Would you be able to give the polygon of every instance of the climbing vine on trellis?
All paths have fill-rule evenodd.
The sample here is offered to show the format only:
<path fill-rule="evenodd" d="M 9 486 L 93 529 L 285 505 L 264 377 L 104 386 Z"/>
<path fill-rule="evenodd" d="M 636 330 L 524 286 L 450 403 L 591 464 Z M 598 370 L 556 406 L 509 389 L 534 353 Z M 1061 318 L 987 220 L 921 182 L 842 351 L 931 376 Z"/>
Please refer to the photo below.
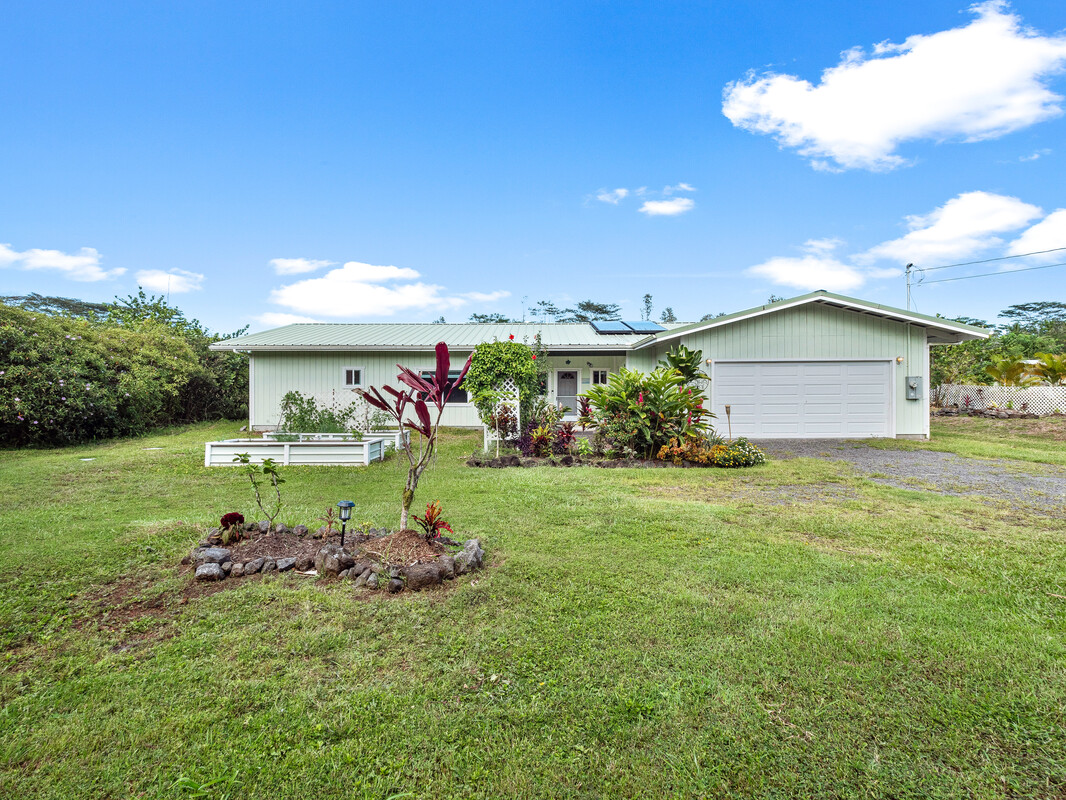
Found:
<path fill-rule="evenodd" d="M 483 422 L 491 427 L 496 427 L 492 420 L 502 390 L 517 392 L 519 403 L 519 418 L 529 419 L 533 401 L 541 392 L 535 352 L 527 344 L 510 339 L 503 341 L 486 342 L 477 346 L 472 357 L 470 369 L 465 380 L 465 385 Z"/>

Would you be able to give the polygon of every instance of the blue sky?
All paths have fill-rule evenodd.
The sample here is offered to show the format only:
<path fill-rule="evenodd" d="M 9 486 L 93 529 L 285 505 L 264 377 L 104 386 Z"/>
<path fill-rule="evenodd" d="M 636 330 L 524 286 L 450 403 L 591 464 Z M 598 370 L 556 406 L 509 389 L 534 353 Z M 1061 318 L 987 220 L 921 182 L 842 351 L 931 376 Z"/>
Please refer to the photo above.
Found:
<path fill-rule="evenodd" d="M 635 319 L 646 291 L 685 321 L 820 287 L 901 307 L 905 303 L 903 263 L 929 267 L 1066 246 L 1066 8 L 1060 0 L 1004 3 L 672 3 L 68 3 L 41 1 L 7 5 L 0 37 L 0 294 L 31 292 L 105 300 L 145 285 L 217 330 L 260 329 L 289 321 L 462 321 L 475 311 L 518 315 L 535 300 L 618 302 Z M 1012 302 L 1066 299 L 1066 267 L 920 286 L 913 293 L 919 311 L 990 319 Z M 1065 252 L 926 273 L 926 281 L 1066 261 Z"/>

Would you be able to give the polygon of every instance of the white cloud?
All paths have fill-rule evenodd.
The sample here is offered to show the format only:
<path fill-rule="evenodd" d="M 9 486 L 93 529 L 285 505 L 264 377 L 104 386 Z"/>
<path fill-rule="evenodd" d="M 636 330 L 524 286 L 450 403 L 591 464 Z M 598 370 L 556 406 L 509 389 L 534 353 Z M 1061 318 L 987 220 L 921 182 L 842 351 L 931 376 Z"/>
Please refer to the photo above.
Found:
<path fill-rule="evenodd" d="M 315 271 L 323 267 L 331 266 L 335 263 L 327 260 L 318 260 L 302 258 L 276 258 L 269 261 L 276 273 L 281 275 L 302 274 Z"/>
<path fill-rule="evenodd" d="M 929 214 L 906 217 L 910 232 L 904 236 L 875 246 L 862 255 L 862 260 L 867 262 L 879 259 L 892 260 L 899 263 L 912 262 L 921 266 L 933 266 L 938 261 L 965 258 L 1002 244 L 1002 240 L 996 235 L 1020 229 L 1043 213 L 1040 208 L 1023 202 L 1018 198 L 980 191 L 959 194 Z"/>
<path fill-rule="evenodd" d="M 674 216 L 679 215 L 691 210 L 695 206 L 695 202 L 689 198 L 673 198 L 675 199 L 657 201 L 653 200 L 648 200 L 644 202 L 639 211 L 649 216 Z"/>
<path fill-rule="evenodd" d="M 1066 66 L 1066 36 L 1044 36 L 1024 26 L 1006 3 L 993 0 L 971 7 L 977 18 L 965 26 L 932 34 L 911 36 L 900 44 L 882 43 L 868 54 L 858 47 L 844 53 L 838 66 L 826 70 L 817 86 L 792 75 L 765 73 L 728 84 L 724 89 L 723 113 L 736 126 L 752 132 L 774 135 L 783 147 L 795 148 L 818 168 L 891 169 L 906 163 L 895 151 L 902 142 L 920 139 L 977 141 L 1001 136 L 1062 114 L 1061 97 L 1046 88 L 1046 79 Z"/>
<path fill-rule="evenodd" d="M 1044 156 L 1048 155 L 1053 151 L 1049 148 L 1043 148 L 1033 152 L 1033 153 L 1027 156 L 1022 156 L 1017 159 L 1021 162 L 1028 162 L 1037 160 Z"/>
<path fill-rule="evenodd" d="M 630 191 L 626 188 L 617 188 L 613 190 L 601 189 L 596 194 L 596 199 L 602 202 L 614 205 L 618 205 L 619 202 L 629 195 Z"/>
<path fill-rule="evenodd" d="M 151 291 L 165 292 L 169 294 L 185 293 L 201 289 L 204 278 L 203 274 L 177 269 L 173 269 L 169 271 L 157 270 L 141 270 L 136 273 L 136 279 L 139 286 Z"/>
<path fill-rule="evenodd" d="M 320 321 L 310 317 L 280 312 L 266 312 L 259 315 L 255 318 L 261 324 L 273 327 L 278 327 L 291 324 L 300 323 L 314 323 Z"/>
<path fill-rule="evenodd" d="M 843 258 L 834 254 L 846 244 L 839 238 L 810 239 L 802 246 L 803 255 L 796 257 L 775 257 L 748 269 L 747 274 L 769 279 L 776 284 L 803 289 L 853 290 L 868 281 L 896 278 L 902 274 L 901 265 L 911 262 L 920 267 L 939 266 L 941 262 L 959 260 L 987 251 L 1012 255 L 1066 246 L 1066 208 L 1058 210 L 1031 227 L 1007 245 L 999 235 L 1019 230 L 1043 215 L 1041 209 L 1013 197 L 978 191 L 960 194 L 927 214 L 905 217 L 910 232 L 899 238 L 883 242 L 864 251 Z M 1019 262 L 1002 269 L 1020 268 L 1025 265 Z"/>
<path fill-rule="evenodd" d="M 126 273 L 124 268 L 105 270 L 100 266 L 101 256 L 95 248 L 83 247 L 75 255 L 56 250 L 32 249 L 20 252 L 12 249 L 10 245 L 0 244 L 0 267 L 16 266 L 26 270 L 56 270 L 63 273 L 69 279 L 82 282 L 92 282 L 111 279 Z"/>
<path fill-rule="evenodd" d="M 866 279 L 860 270 L 833 257 L 832 252 L 843 242 L 834 239 L 808 240 L 804 246 L 805 254 L 798 257 L 775 257 L 748 269 L 748 274 L 766 278 L 776 284 L 804 290 L 824 289 L 832 291 L 849 291 L 862 286 Z"/>
<path fill-rule="evenodd" d="M 1025 231 L 1008 245 L 1006 255 L 1018 255 L 1066 247 L 1066 209 L 1058 209 Z M 1008 263 L 1003 266 L 1005 270 L 1022 268 L 1036 262 L 1066 261 L 1066 252 L 1061 251 L 1052 253 L 1043 253 L 1030 259 L 1028 263 L 1017 260 Z"/>
<path fill-rule="evenodd" d="M 672 186 L 668 185 L 662 191 L 663 195 L 669 196 L 677 192 L 694 192 L 698 190 L 690 184 L 683 182 L 677 184 Z"/>
<path fill-rule="evenodd" d="M 421 276 L 415 269 L 380 266 L 356 262 L 348 262 L 339 268 L 331 270 L 321 277 L 302 280 L 276 289 L 271 294 L 271 301 L 298 312 L 333 317 L 355 317 L 390 316 L 400 312 L 430 311 L 434 313 L 461 307 L 473 302 L 491 302 L 510 295 L 506 291 L 447 294 L 444 287 L 419 281 L 409 282 Z"/>

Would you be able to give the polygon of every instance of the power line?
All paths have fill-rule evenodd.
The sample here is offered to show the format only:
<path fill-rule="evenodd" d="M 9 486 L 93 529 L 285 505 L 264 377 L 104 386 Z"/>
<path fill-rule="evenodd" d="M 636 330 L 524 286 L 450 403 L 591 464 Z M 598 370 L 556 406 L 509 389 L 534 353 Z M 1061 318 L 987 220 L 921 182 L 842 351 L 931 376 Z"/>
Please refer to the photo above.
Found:
<path fill-rule="evenodd" d="M 924 271 L 932 271 L 963 266 L 974 265 L 1018 258 L 1041 254 L 1066 250 L 1066 246 L 1028 253 L 992 258 L 968 262 L 930 267 L 915 267 Z"/>
<path fill-rule="evenodd" d="M 1001 271 L 992 273 L 986 273 L 975 275 L 957 277 L 926 282 L 921 281 L 919 285 L 929 285 L 944 282 L 950 282 L 990 276 L 996 276 L 1007 275 L 1029 271 L 1046 269 L 1056 267 L 1066 266 L 1066 262 L 1062 262 L 1054 264 L 1045 265 L 1014 270 Z"/>

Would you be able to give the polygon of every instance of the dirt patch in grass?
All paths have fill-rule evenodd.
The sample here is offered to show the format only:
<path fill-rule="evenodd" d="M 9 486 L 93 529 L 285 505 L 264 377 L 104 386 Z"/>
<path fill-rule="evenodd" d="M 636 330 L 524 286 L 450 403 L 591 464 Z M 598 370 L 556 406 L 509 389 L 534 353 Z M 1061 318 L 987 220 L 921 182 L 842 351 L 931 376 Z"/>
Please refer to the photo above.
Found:
<path fill-rule="evenodd" d="M 362 551 L 386 563 L 408 565 L 416 563 L 430 563 L 447 551 L 444 545 L 434 541 L 428 541 L 418 532 L 408 529 L 382 537 L 375 538 L 362 545 Z"/>
<path fill-rule="evenodd" d="M 704 489 L 674 486 L 648 487 L 646 493 L 678 499 L 715 504 L 756 503 L 778 506 L 823 503 L 829 501 L 840 501 L 857 500 L 860 496 L 856 490 L 844 485 L 824 484 L 786 484 L 769 487 L 757 486 L 749 486 L 741 490 Z"/>

